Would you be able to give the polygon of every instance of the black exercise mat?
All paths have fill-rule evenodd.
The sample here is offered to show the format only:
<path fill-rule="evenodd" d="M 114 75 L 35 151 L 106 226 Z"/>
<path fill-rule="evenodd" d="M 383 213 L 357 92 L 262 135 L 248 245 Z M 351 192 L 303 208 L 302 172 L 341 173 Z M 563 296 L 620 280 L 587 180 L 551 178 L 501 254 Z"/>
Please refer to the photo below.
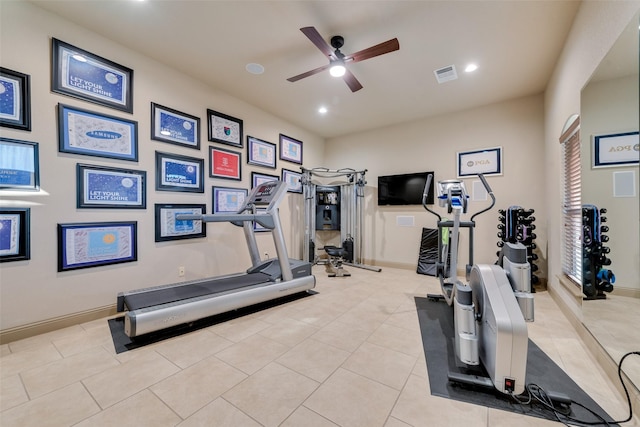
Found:
<path fill-rule="evenodd" d="M 228 312 L 204 318 L 187 324 L 179 325 L 143 335 L 133 338 L 128 337 L 124 331 L 124 316 L 107 320 L 111 332 L 115 350 L 117 354 L 138 348 L 170 338 L 244 316 L 251 314 L 273 307 L 297 300 L 318 293 L 315 291 L 307 291 L 261 303 Z"/>
<path fill-rule="evenodd" d="M 453 309 L 443 301 L 433 301 L 427 298 L 415 297 L 416 304 L 426 359 L 431 394 L 438 396 L 517 413 L 557 421 L 553 413 L 537 403 L 532 405 L 521 405 L 496 390 L 449 382 L 448 372 L 488 376 L 483 368 L 477 367 L 470 369 L 456 360 L 454 345 L 454 328 Z M 561 392 L 600 415 L 609 422 L 614 420 L 533 342 L 528 340 L 526 383 L 538 385 L 546 391 Z M 571 416 L 582 421 L 598 421 L 595 416 L 573 403 Z M 581 425 L 572 421 L 571 425 Z"/>

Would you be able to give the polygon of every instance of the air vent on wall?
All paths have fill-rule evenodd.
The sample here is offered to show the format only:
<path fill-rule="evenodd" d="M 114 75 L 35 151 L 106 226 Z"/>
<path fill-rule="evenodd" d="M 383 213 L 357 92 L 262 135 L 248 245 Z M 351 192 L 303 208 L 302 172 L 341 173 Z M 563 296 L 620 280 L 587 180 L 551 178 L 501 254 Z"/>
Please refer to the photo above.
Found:
<path fill-rule="evenodd" d="M 449 65 L 451 66 L 444 67 L 440 69 L 435 70 L 434 73 L 439 84 L 449 81 L 454 80 L 458 78 L 456 70 L 454 65 Z"/>

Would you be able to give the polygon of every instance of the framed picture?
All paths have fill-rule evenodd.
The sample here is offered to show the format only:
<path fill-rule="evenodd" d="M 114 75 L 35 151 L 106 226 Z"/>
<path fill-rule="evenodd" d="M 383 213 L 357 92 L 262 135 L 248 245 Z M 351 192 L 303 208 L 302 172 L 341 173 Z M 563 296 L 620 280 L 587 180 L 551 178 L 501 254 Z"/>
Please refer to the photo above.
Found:
<path fill-rule="evenodd" d="M 58 224 L 57 230 L 58 234 L 58 272 L 137 261 L 137 221 L 128 222 L 122 221 L 120 222 L 106 222 L 86 223 Z"/>
<path fill-rule="evenodd" d="M 241 153 L 210 146 L 209 155 L 209 176 L 213 178 L 218 178 L 234 180 L 241 180 Z"/>
<path fill-rule="evenodd" d="M 146 209 L 146 171 L 133 170 L 82 164 L 77 164 L 77 208 L 113 208 Z"/>
<path fill-rule="evenodd" d="M 206 213 L 206 205 L 202 204 L 155 204 L 155 242 L 188 239 L 206 237 L 206 223 L 200 220 L 182 220 L 176 219 L 176 216 L 182 214 L 189 214 L 202 215 Z"/>
<path fill-rule="evenodd" d="M 639 131 L 631 132 L 601 135 L 594 135 L 593 140 L 592 167 L 594 168 L 627 166 L 638 165 L 640 161 L 640 148 Z"/>
<path fill-rule="evenodd" d="M 287 191 L 295 193 L 302 193 L 302 173 L 296 172 L 286 169 L 282 169 L 282 181 L 287 183 Z"/>
<path fill-rule="evenodd" d="M 138 161 L 137 122 L 116 117 L 97 113 L 61 104 L 58 104 L 59 134 L 59 151 L 69 153 L 133 161 Z"/>
<path fill-rule="evenodd" d="M 247 140 L 248 164 L 253 165 L 262 166 L 274 169 L 276 168 L 276 145 L 272 143 L 256 138 L 247 135 Z"/>
<path fill-rule="evenodd" d="M 265 174 L 254 172 L 251 173 L 252 188 L 256 188 L 254 187 L 261 185 L 262 183 L 277 180 L 279 179 L 279 177 L 274 175 Z"/>
<path fill-rule="evenodd" d="M 242 148 L 243 128 L 243 120 L 209 109 L 207 109 L 208 123 L 208 140 L 214 142 L 226 144 Z"/>
<path fill-rule="evenodd" d="M 0 138 L 0 189 L 39 191 L 39 143 L 5 138 Z"/>
<path fill-rule="evenodd" d="M 283 160 L 299 164 L 303 164 L 302 149 L 302 141 L 300 141 L 282 134 L 280 134 L 279 139 L 280 159 Z"/>
<path fill-rule="evenodd" d="M 8 127 L 22 130 L 31 131 L 30 89 L 30 76 L 26 74 L 20 73 L 0 66 L 0 126 Z"/>
<path fill-rule="evenodd" d="M 163 191 L 191 192 L 200 193 L 204 193 L 204 160 L 190 157 L 156 151 L 156 190 Z"/>
<path fill-rule="evenodd" d="M 502 175 L 502 147 L 495 147 L 486 149 L 471 151 L 457 153 L 457 177 L 462 178 L 472 176 L 479 174 L 488 175 Z"/>
<path fill-rule="evenodd" d="M 130 113 L 133 113 L 133 70 L 111 61 L 61 41 L 53 38 L 52 43 L 52 91 Z"/>
<path fill-rule="evenodd" d="M 200 118 L 165 107 L 152 102 L 151 105 L 151 139 L 200 150 Z"/>
<path fill-rule="evenodd" d="M 30 208 L 14 208 L 2 207 L 0 210 L 0 262 L 6 262 L 30 260 Z"/>
<path fill-rule="evenodd" d="M 219 213 L 236 213 L 240 208 L 248 195 L 248 190 L 246 189 L 212 186 L 212 204 L 213 208 L 212 210 L 214 214 Z"/>

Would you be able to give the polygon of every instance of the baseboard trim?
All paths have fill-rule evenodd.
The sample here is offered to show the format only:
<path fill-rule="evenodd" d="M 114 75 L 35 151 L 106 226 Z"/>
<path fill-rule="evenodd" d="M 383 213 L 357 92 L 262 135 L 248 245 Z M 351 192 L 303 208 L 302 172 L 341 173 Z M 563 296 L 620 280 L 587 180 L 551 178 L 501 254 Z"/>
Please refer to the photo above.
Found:
<path fill-rule="evenodd" d="M 38 335 L 83 323 L 114 315 L 117 313 L 116 306 L 117 305 L 113 304 L 108 306 L 100 307 L 85 311 L 46 320 L 25 325 L 7 329 L 0 331 L 0 344 L 4 344 Z"/>
<path fill-rule="evenodd" d="M 614 285 L 614 289 L 611 293 L 620 296 L 635 298 L 640 298 L 640 289 L 629 288 L 615 287 Z"/>

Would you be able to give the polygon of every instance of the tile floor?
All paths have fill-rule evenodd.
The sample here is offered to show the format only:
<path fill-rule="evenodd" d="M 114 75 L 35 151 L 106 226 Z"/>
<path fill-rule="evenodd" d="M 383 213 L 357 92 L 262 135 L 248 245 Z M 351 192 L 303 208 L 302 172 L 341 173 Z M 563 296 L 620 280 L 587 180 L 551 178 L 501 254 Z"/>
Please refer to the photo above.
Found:
<path fill-rule="evenodd" d="M 431 396 L 413 296 L 440 291 L 436 279 L 409 271 L 386 268 L 380 273 L 350 268 L 351 278 L 327 278 L 322 266 L 313 267 L 318 282 L 316 295 L 132 351 L 115 354 L 106 318 L 0 346 L 0 426 L 261 426 L 392 426 L 552 426 L 557 423 Z M 589 355 L 582 341 L 547 293 L 539 292 L 536 297 L 536 322 L 529 325 L 529 336 L 615 419 L 627 417 L 626 403 Z M 629 425 L 640 426 L 637 418 Z"/>

